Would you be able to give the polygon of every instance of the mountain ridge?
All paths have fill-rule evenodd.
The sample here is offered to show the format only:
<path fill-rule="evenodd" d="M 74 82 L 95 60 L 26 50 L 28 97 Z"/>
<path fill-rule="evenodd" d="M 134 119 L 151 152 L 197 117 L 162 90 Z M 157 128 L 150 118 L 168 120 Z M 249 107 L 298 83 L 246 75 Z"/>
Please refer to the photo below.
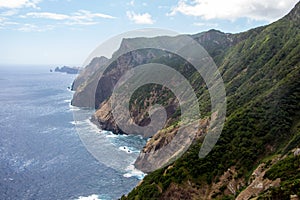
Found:
<path fill-rule="evenodd" d="M 197 157 L 207 126 L 211 121 L 209 110 L 210 106 L 208 92 L 202 79 L 190 66 L 187 62 L 167 52 L 157 52 L 149 50 L 129 52 L 114 63 L 110 63 L 110 69 L 104 73 L 105 78 L 99 82 L 97 89 L 104 85 L 111 89 L 118 78 L 130 67 L 150 62 L 164 63 L 183 73 L 195 89 L 200 102 L 200 106 L 204 114 L 198 136 L 188 151 L 180 158 L 173 163 L 151 173 L 130 193 L 121 199 L 238 199 L 244 196 L 247 200 L 253 195 L 262 199 L 274 198 L 285 199 L 291 195 L 299 195 L 300 188 L 295 184 L 300 180 L 297 176 L 286 178 L 278 175 L 281 168 L 285 169 L 285 173 L 291 173 L 286 166 L 297 162 L 297 157 L 293 157 L 291 151 L 299 146 L 300 136 L 300 81 L 300 31 L 298 19 L 300 3 L 298 3 L 292 11 L 281 19 L 269 25 L 252 29 L 243 33 L 233 34 L 224 33 L 214 30 L 193 35 L 191 36 L 204 47 L 215 61 L 224 80 L 227 93 L 228 105 L 227 116 L 223 132 L 217 144 L 209 155 L 201 160 Z M 176 133 L 178 118 L 178 103 L 169 91 L 154 85 L 149 85 L 134 93 L 131 104 L 132 114 L 135 123 L 142 125 L 147 124 L 147 106 L 161 102 L 159 98 L 169 100 L 169 104 L 164 105 L 168 111 L 168 118 L 166 126 L 149 140 L 141 155 L 154 152 L 170 142 Z M 113 121 L 110 114 L 109 98 L 110 90 L 95 105 L 98 110 L 92 119 L 101 127 L 118 133 L 122 132 Z M 262 184 L 255 193 L 250 188 L 253 183 Z M 255 172 L 265 172 L 265 176 L 254 176 L 252 181 L 251 174 Z M 139 157 L 136 163 L 137 168 L 141 166 L 145 157 Z M 103 89 L 97 92 L 103 96 Z M 265 166 L 263 170 L 256 166 Z M 269 187 L 273 183 L 278 187 Z M 284 192 L 279 188 L 285 187 Z M 126 45 L 130 45 L 129 39 Z M 296 166 L 294 170 L 300 170 Z"/>

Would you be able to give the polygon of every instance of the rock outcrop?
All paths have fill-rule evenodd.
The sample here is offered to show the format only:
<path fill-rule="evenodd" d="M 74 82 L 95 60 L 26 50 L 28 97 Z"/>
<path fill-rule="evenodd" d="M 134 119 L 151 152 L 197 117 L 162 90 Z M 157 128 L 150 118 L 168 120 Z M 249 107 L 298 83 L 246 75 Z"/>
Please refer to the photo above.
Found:
<path fill-rule="evenodd" d="M 92 120 L 102 128 L 117 133 L 124 133 L 117 125 L 113 117 L 110 103 L 112 90 L 117 82 L 127 70 L 139 65 L 152 62 L 161 63 L 173 67 L 189 80 L 197 95 L 203 116 L 196 138 L 185 137 L 178 140 L 183 148 L 189 143 L 194 141 L 195 146 L 169 168 L 159 170 L 149 176 L 134 190 L 128 195 L 128 199 L 151 198 L 150 194 L 163 199 L 181 197 L 201 199 L 199 195 L 204 195 L 208 199 L 221 198 L 226 196 L 237 197 L 241 199 L 248 199 L 280 184 L 279 179 L 271 181 L 263 178 L 266 170 L 262 164 L 256 169 L 250 182 L 246 183 L 246 173 L 250 174 L 264 158 L 286 150 L 282 147 L 296 148 L 299 138 L 299 132 L 295 131 L 296 124 L 299 124 L 299 51 L 299 12 L 300 2 L 290 14 L 278 21 L 268 26 L 260 27 L 238 34 L 228 34 L 213 30 L 191 36 L 205 48 L 215 61 L 219 68 L 226 86 L 228 105 L 227 117 L 221 138 L 213 150 L 203 159 L 199 159 L 198 152 L 201 141 L 213 119 L 210 119 L 210 101 L 206 86 L 202 79 L 188 63 L 172 54 L 164 51 L 142 50 L 134 51 L 124 54 L 117 59 L 115 58 L 135 43 L 152 41 L 157 42 L 158 40 L 139 38 L 123 40 L 120 49 L 114 54 L 101 78 L 97 79 L 93 76 L 87 82 L 97 84 L 93 94 L 86 91 L 90 89 L 88 84 L 83 87 L 77 87 L 78 94 L 82 93 L 80 101 L 74 99 L 73 103 L 88 101 L 85 97 L 94 95 L 92 102 L 83 104 L 97 109 Z M 172 151 L 172 155 L 160 154 L 174 139 L 178 135 L 180 110 L 176 97 L 168 90 L 156 85 L 148 85 L 140 88 L 132 97 L 130 108 L 131 120 L 126 122 L 146 126 L 149 122 L 149 107 L 159 103 L 163 105 L 168 112 L 167 121 L 164 128 L 157 132 L 146 144 L 135 163 L 136 167 L 146 172 L 150 172 L 158 166 L 170 163 L 179 157 L 184 150 L 179 148 Z M 184 188 L 190 182 L 192 187 Z M 188 191 L 193 191 L 194 195 L 189 195 Z M 245 193 L 240 191 L 246 187 Z"/>
<path fill-rule="evenodd" d="M 279 187 L 280 185 L 280 180 L 279 178 L 273 181 L 268 179 L 265 179 L 264 176 L 266 172 L 269 168 L 268 167 L 267 168 L 265 163 L 262 163 L 253 171 L 252 176 L 250 182 L 246 188 L 236 197 L 236 200 L 245 200 L 256 197 L 262 192 L 263 192 L 273 187 Z"/>
<path fill-rule="evenodd" d="M 299 80 L 300 74 L 300 34 L 299 17 L 300 1 L 288 15 L 269 25 L 257 28 L 238 34 L 223 34 L 213 30 L 210 35 L 205 33 L 199 34 L 198 41 L 207 41 L 207 47 L 218 66 L 226 86 L 227 98 L 227 116 L 221 136 L 211 152 L 204 158 L 199 159 L 198 155 L 202 140 L 197 141 L 183 156 L 169 166 L 150 173 L 139 186 L 122 199 L 174 199 L 178 198 L 195 199 L 250 199 L 254 198 L 265 199 L 285 199 L 298 198 L 300 189 L 299 184 L 299 156 L 294 156 L 291 150 L 299 147 L 300 127 L 300 90 L 300 84 Z M 143 154 L 149 152 L 153 155 L 164 146 L 170 143 L 173 134 L 171 130 L 153 137 L 142 151 L 140 158 L 136 161 L 136 166 L 145 164 L 148 158 Z M 279 157 L 288 157 L 275 164 L 269 161 L 280 152 Z M 206 95 L 197 86 L 198 98 L 202 100 Z M 247 181 L 252 172 L 253 176 Z M 221 41 L 215 40 L 222 37 Z M 201 82 L 198 78 L 196 82 Z"/>
<path fill-rule="evenodd" d="M 60 68 L 58 67 L 56 67 L 54 71 L 56 72 L 60 72 L 70 74 L 77 74 L 79 73 L 81 69 L 78 67 L 72 67 L 64 66 Z"/>

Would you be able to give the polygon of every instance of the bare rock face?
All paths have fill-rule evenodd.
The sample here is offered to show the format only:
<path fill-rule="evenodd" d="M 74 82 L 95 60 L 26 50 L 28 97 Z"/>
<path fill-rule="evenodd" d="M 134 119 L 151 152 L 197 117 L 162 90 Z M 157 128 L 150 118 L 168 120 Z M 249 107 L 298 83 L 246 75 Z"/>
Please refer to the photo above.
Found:
<path fill-rule="evenodd" d="M 236 199 L 239 200 L 247 200 L 251 198 L 251 197 L 255 197 L 259 195 L 262 192 L 267 190 L 272 187 L 279 187 L 280 185 L 281 180 L 279 178 L 273 181 L 268 179 L 264 179 L 264 176 L 266 172 L 268 169 L 265 164 L 266 163 L 262 163 L 255 169 L 252 175 L 252 179 L 250 184 L 249 184 L 245 190 L 244 190 L 238 195 Z"/>
<path fill-rule="evenodd" d="M 300 22 L 300 2 L 298 2 L 289 14 L 285 16 L 287 19 L 292 20 L 297 23 L 299 24 Z"/>
<path fill-rule="evenodd" d="M 73 83 L 72 88 L 75 92 L 71 103 L 73 106 L 82 107 L 100 108 L 100 104 L 106 100 L 111 96 L 113 88 L 122 75 L 127 71 L 133 67 L 144 63 L 156 56 L 149 53 L 145 55 L 137 52 L 131 52 L 121 56 L 115 60 L 113 58 L 110 60 L 104 57 L 94 58 L 88 66 L 84 70 L 76 79 Z M 127 48 L 128 44 L 127 44 L 126 40 L 122 42 L 121 47 L 122 49 Z"/>
<path fill-rule="evenodd" d="M 92 60 L 89 65 L 86 66 L 76 78 L 73 83 L 72 86 L 72 90 L 75 91 L 83 84 L 84 84 L 84 82 L 88 81 L 99 68 L 107 63 L 108 59 L 107 58 L 102 56 L 103 57 L 96 57 L 93 59 Z"/>
<path fill-rule="evenodd" d="M 136 43 L 143 42 L 170 42 L 174 39 L 168 37 L 167 40 L 138 38 L 132 39 L 124 39 L 121 44 L 120 49 L 114 54 L 110 60 L 103 58 L 95 58 L 85 70 L 83 74 L 76 79 L 73 85 L 73 90 L 76 90 L 72 101 L 72 105 L 80 107 L 92 107 L 98 109 L 92 117 L 92 121 L 102 129 L 111 131 L 117 134 L 124 133 L 123 130 L 118 127 L 112 114 L 110 99 L 114 87 L 120 78 L 129 70 L 139 65 L 154 62 L 160 63 L 162 61 L 178 70 L 188 78 L 192 78 L 192 75 L 196 70 L 183 60 L 168 52 L 148 49 L 133 51 L 123 54 L 129 48 Z M 156 133 L 147 143 L 145 147 L 141 152 L 135 164 L 137 168 L 145 172 L 150 172 L 178 158 L 188 148 L 195 138 L 199 138 L 205 134 L 210 121 L 208 118 L 200 120 L 200 129 L 196 130 L 194 126 L 180 127 L 188 132 L 196 132 L 196 135 L 178 135 L 179 126 L 173 125 L 181 114 L 178 114 L 179 104 L 175 96 L 171 96 L 162 88 L 158 89 L 152 86 L 145 89 L 146 92 L 136 95 L 138 99 L 133 99 L 130 113 L 132 118 L 126 122 L 129 124 L 135 124 L 139 126 L 146 126 L 151 121 L 148 116 L 150 107 L 156 104 L 161 104 L 160 99 L 167 103 L 163 105 L 166 111 L 167 116 L 167 120 L 164 128 Z M 219 31 L 213 30 L 203 34 L 192 36 L 206 48 L 217 55 L 217 50 L 220 46 L 224 46 L 228 47 L 232 45 L 231 35 L 228 35 Z M 202 87 L 201 79 L 193 82 L 196 87 Z M 177 144 L 170 142 L 176 137 Z M 173 151 L 167 151 L 169 147 Z M 212 46 L 210 41 L 214 41 Z M 122 118 L 122 115 L 117 117 Z"/>
<path fill-rule="evenodd" d="M 114 133 L 121 134 L 125 134 L 116 124 L 111 111 L 111 105 L 110 100 L 106 100 L 99 106 L 100 108 L 96 111 L 92 117 L 92 122 L 96 124 L 97 126 L 103 130 L 106 130 L 111 131 Z"/>
<path fill-rule="evenodd" d="M 81 107 L 89 107 L 94 108 L 95 102 L 95 93 L 98 82 L 100 75 L 101 69 L 105 67 L 107 63 L 108 59 L 104 57 L 99 57 L 101 58 L 94 58 L 91 62 L 79 75 L 74 81 L 71 89 L 75 91 L 71 104 L 74 106 Z"/>
<path fill-rule="evenodd" d="M 134 164 L 136 168 L 142 171 L 147 172 L 151 172 L 168 164 L 169 164 L 181 156 L 187 149 L 194 140 L 204 136 L 207 132 L 209 126 L 210 120 L 207 118 L 199 121 L 199 125 L 194 124 L 184 127 L 172 126 L 162 130 L 155 134 L 147 143 L 141 152 Z M 178 134 L 179 129 L 184 131 Z M 189 133 L 197 133 L 194 135 Z"/>
<path fill-rule="evenodd" d="M 98 80 L 95 92 L 95 96 L 94 101 L 95 99 L 95 103 L 94 105 L 96 109 L 100 108 L 101 103 L 106 100 L 111 96 L 113 88 L 122 75 L 128 70 L 133 67 L 134 63 L 134 60 L 132 56 L 133 52 L 128 54 L 124 55 L 112 63 L 107 68 L 102 75 Z"/>
<path fill-rule="evenodd" d="M 120 134 L 127 134 L 129 133 L 123 131 L 116 123 L 112 111 L 110 97 L 109 99 L 104 101 L 100 104 L 99 108 L 94 114 L 92 117 L 92 121 L 100 127 L 101 129 L 106 130 L 112 131 L 113 133 Z M 149 108 L 145 108 L 143 109 L 137 110 L 137 108 L 132 108 L 130 112 L 132 117 L 133 118 L 127 119 L 129 120 L 123 123 L 129 126 L 130 126 L 134 124 L 140 126 L 147 126 L 150 121 L 149 117 L 145 117 L 145 114 L 149 112 Z M 167 116 L 170 118 L 175 111 L 175 105 L 173 105 L 177 103 L 176 101 L 175 103 L 168 106 L 167 106 L 166 110 L 167 112 Z M 150 107 L 154 104 L 153 97 L 149 98 L 147 102 Z M 116 117 L 120 119 L 125 119 L 126 117 L 122 113 Z M 137 132 L 133 132 L 130 134 L 134 134 L 141 135 L 141 133 Z M 142 135 L 143 137 L 147 137 L 146 135 Z M 114 109 L 118 109 L 118 106 Z"/>

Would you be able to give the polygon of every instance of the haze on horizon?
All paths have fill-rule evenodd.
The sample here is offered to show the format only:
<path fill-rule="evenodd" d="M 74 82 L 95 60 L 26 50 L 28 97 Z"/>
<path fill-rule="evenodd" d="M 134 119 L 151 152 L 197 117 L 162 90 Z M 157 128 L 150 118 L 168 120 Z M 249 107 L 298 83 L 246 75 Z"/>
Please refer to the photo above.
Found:
<path fill-rule="evenodd" d="M 179 33 L 187 33 L 191 34 L 213 29 L 219 30 L 232 33 L 241 32 L 259 26 L 268 24 L 282 17 L 290 11 L 299 0 L 268 0 L 264 1 L 258 0 L 229 0 L 225 1 L 217 0 L 191 0 L 187 1 L 179 0 L 173 2 L 169 1 L 161 1 L 155 0 L 150 2 L 145 0 L 138 1 L 134 0 L 121 1 L 123 0 L 97 2 L 90 0 L 83 1 L 77 0 L 0 0 L 0 41 L 1 45 L 0 54 L 0 65 L 48 65 L 52 64 L 61 65 L 81 65 L 91 52 L 100 44 L 115 35 L 132 30 L 146 28 L 159 28 L 173 30 Z"/>

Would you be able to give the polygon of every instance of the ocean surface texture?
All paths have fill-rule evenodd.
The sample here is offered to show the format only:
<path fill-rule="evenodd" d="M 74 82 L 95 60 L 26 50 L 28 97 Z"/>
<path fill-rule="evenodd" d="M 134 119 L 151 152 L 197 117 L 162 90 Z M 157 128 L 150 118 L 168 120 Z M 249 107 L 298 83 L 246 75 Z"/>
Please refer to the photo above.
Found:
<path fill-rule="evenodd" d="M 131 164 L 146 141 L 137 136 L 118 136 L 106 131 L 101 131 L 89 122 L 89 118 L 93 111 L 75 108 L 69 105 L 73 92 L 67 90 L 76 76 L 60 73 L 50 73 L 48 68 L 37 68 L 33 69 L 23 68 L 0 67 L 0 174 L 0 200 L 40 199 L 116 199 L 129 192 L 140 180 L 145 175 L 135 169 Z M 86 148 L 86 145 L 91 145 L 90 141 L 96 141 L 95 148 Z M 75 122 L 73 116 L 74 112 L 81 113 Z M 95 158 L 90 152 L 94 153 L 98 154 Z M 117 154 L 115 158 L 111 155 Z"/>

